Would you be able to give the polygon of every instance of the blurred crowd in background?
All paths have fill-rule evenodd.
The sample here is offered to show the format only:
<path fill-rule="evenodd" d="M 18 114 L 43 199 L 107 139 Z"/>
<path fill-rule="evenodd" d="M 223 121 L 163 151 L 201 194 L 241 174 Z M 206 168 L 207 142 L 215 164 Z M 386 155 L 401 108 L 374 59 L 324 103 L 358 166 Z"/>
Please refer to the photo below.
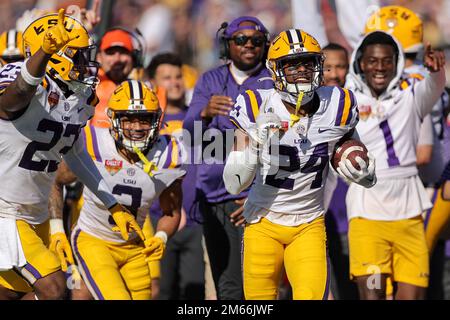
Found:
<path fill-rule="evenodd" d="M 338 23 L 342 24 L 346 15 L 361 15 L 360 31 L 356 25 L 353 32 L 362 32 L 365 19 L 374 11 L 374 6 L 401 5 L 411 9 L 420 15 L 424 23 L 424 39 L 435 47 L 443 48 L 450 53 L 450 0 L 437 0 L 433 1 L 419 0 L 384 0 L 359 1 L 359 12 L 355 12 L 355 8 L 350 0 L 250 0 L 103 0 L 102 8 L 107 4 L 111 6 L 111 13 L 108 17 L 108 26 L 121 26 L 129 28 L 138 28 L 144 36 L 147 42 L 147 63 L 157 52 L 172 51 L 181 55 L 186 63 L 195 67 L 200 73 L 220 63 L 217 51 L 216 33 L 222 21 L 230 21 L 237 16 L 244 15 L 257 16 L 270 31 L 272 36 L 304 19 L 309 19 L 298 14 L 294 18 L 292 9 L 295 5 L 300 8 L 299 12 L 309 12 L 313 7 L 317 7 L 318 11 L 324 11 L 324 6 L 331 7 L 344 17 L 343 19 L 338 17 Z M 13 1 L 0 1 L 0 32 L 16 27 L 16 22 L 20 22 L 20 18 L 28 10 L 36 9 L 45 10 L 52 10 L 74 4 L 83 7 L 89 7 L 92 1 L 84 0 L 15 0 Z M 311 26 L 310 33 L 320 38 L 314 30 L 316 26 Z M 317 21 L 317 26 L 321 25 L 321 21 Z"/>

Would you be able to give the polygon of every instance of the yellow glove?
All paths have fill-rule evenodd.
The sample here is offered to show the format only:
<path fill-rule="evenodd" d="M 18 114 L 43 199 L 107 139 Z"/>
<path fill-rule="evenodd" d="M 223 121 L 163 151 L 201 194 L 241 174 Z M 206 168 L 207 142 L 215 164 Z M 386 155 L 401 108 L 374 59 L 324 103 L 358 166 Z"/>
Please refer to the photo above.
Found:
<path fill-rule="evenodd" d="M 153 227 L 151 221 L 150 216 L 148 213 L 147 215 L 143 225 L 142 230 L 144 234 L 146 239 L 149 239 L 153 237 L 154 233 Z M 150 274 L 152 279 L 156 279 L 160 278 L 160 261 L 149 261 L 148 263 L 150 271 Z"/>
<path fill-rule="evenodd" d="M 146 262 L 159 261 L 163 256 L 165 250 L 165 246 L 167 239 L 167 234 L 163 231 L 158 231 L 155 235 L 155 236 L 144 241 L 145 247 L 142 251 L 142 253 L 146 258 Z"/>
<path fill-rule="evenodd" d="M 153 237 L 154 233 L 154 231 L 150 216 L 151 215 L 147 214 L 142 227 L 142 230 L 146 240 L 150 238 Z"/>
<path fill-rule="evenodd" d="M 144 172 L 146 172 L 151 178 L 154 174 L 153 173 L 153 171 L 157 171 L 158 168 L 154 162 L 148 160 L 143 154 L 137 147 L 133 147 L 134 152 L 135 152 L 143 163 L 144 164 L 143 168 Z"/>
<path fill-rule="evenodd" d="M 154 260 L 156 261 L 148 261 L 149 271 L 150 269 L 150 275 L 152 280 L 155 279 L 159 279 L 160 277 L 161 272 L 160 271 L 160 261 L 158 260 Z"/>
<path fill-rule="evenodd" d="M 66 272 L 68 268 L 68 264 L 74 264 L 73 256 L 70 244 L 68 240 L 64 231 L 62 219 L 50 219 L 50 242 L 49 249 L 57 255 L 60 260 L 61 264 L 62 271 Z"/>
<path fill-rule="evenodd" d="M 111 228 L 115 232 L 120 232 L 124 240 L 130 239 L 128 233 L 134 230 L 143 241 L 146 239 L 140 227 L 136 221 L 134 216 L 119 204 L 117 204 L 109 209 L 116 225 L 116 227 Z"/>
<path fill-rule="evenodd" d="M 58 52 L 61 49 L 68 43 L 72 40 L 75 39 L 76 35 L 71 36 L 67 31 L 64 26 L 64 20 L 65 14 L 64 16 L 65 9 L 60 9 L 58 13 L 58 21 L 56 25 L 47 30 L 44 36 L 42 46 L 42 50 L 47 54 L 51 55 Z"/>

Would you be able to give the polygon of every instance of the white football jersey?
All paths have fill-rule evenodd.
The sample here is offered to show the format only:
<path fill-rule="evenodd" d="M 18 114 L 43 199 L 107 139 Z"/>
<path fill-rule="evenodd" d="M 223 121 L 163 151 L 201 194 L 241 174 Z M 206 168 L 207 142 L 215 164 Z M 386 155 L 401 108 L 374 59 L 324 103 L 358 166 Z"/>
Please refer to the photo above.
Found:
<path fill-rule="evenodd" d="M 112 194 L 116 197 L 119 203 L 127 207 L 136 217 L 138 224 L 142 227 L 143 223 L 153 201 L 168 187 L 177 179 L 184 176 L 185 172 L 181 167 L 181 143 L 175 139 L 165 135 L 161 135 L 156 143 L 146 156 L 149 160 L 154 162 L 158 167 L 152 178 L 142 170 L 142 162 L 131 164 L 118 153 L 115 142 L 107 128 L 96 128 L 92 126 L 86 126 L 83 135 L 87 150 L 93 159 L 101 175 L 112 190 Z M 77 224 L 83 231 L 106 241 L 125 242 L 119 233 L 111 230 L 115 225 L 111 215 L 102 202 L 88 188 L 84 188 L 83 195 L 84 201 Z M 137 235 L 133 232 L 132 238 Z"/>
<path fill-rule="evenodd" d="M 61 160 L 62 155 L 68 152 L 78 138 L 82 128 L 93 115 L 95 106 L 98 101 L 94 91 L 89 90 L 86 96 L 72 94 L 66 98 L 64 93 L 51 78 L 45 75 L 45 80 L 37 88 L 37 92 L 26 109 L 13 120 L 0 119 L 0 182 L 0 215 L 14 216 L 18 219 L 24 220 L 32 224 L 39 224 L 48 219 L 48 197 L 58 164 Z M 19 62 L 5 65 L 0 71 L 0 95 L 4 92 L 8 85 L 13 82 L 20 72 L 23 62 Z"/>
<path fill-rule="evenodd" d="M 429 116 L 431 119 L 433 126 L 433 142 L 432 157 L 430 163 L 419 167 L 418 169 L 421 180 L 428 186 L 433 186 L 437 184 L 445 167 L 445 162 L 443 158 L 442 141 L 444 137 L 444 111 L 447 106 L 450 98 L 445 90 L 441 95 L 439 100 L 435 104 Z M 414 64 L 404 70 L 405 78 L 401 85 L 401 87 L 405 89 L 415 82 L 413 79 L 419 80 L 419 81 L 429 74 L 428 70 L 422 65 Z M 422 125 L 418 143 L 420 145 L 422 141 L 420 137 L 427 134 L 424 132 L 428 129 Z"/>
<path fill-rule="evenodd" d="M 238 96 L 236 104 L 230 114 L 230 120 L 239 128 L 245 131 L 255 128 L 255 121 L 259 113 L 273 112 L 280 117 L 284 127 L 288 128 L 280 140 L 278 148 L 280 157 L 275 157 L 273 151 L 278 147 L 273 145 L 262 150 L 262 164 L 258 164 L 255 181 L 250 190 L 245 209 L 256 212 L 265 209 L 275 213 L 299 215 L 298 223 L 306 223 L 316 218 L 324 213 L 323 187 L 329 170 L 329 161 L 331 157 L 336 143 L 345 135 L 352 131 L 358 121 L 358 115 L 357 104 L 351 91 L 336 87 L 320 87 L 317 91 L 319 106 L 316 112 L 309 117 L 303 117 L 290 128 L 290 114 L 283 103 L 280 96 L 275 89 L 251 91 L 249 90 Z M 244 212 L 246 218 L 254 213 Z M 279 158 L 279 167 L 277 164 Z"/>
<path fill-rule="evenodd" d="M 408 87 L 392 90 L 389 96 L 382 99 L 378 99 L 359 90 L 354 91 L 359 107 L 360 120 L 357 127 L 361 140 L 376 159 L 376 173 L 378 178 L 406 178 L 417 174 L 416 159 L 416 148 L 427 101 L 423 99 L 428 91 L 430 96 L 434 95 L 430 79 L 419 81 L 411 79 L 413 84 Z"/>

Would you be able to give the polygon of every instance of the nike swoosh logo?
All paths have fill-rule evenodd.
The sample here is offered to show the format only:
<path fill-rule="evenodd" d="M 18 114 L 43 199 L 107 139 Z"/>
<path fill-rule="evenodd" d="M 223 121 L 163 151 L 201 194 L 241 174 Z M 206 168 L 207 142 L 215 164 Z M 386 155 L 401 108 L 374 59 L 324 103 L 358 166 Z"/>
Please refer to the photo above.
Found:
<path fill-rule="evenodd" d="M 77 113 L 79 113 L 84 109 L 82 106 L 81 108 L 77 108 Z"/>
<path fill-rule="evenodd" d="M 323 129 L 319 128 L 318 131 L 318 133 L 321 133 L 332 130 L 331 128 Z"/>
<path fill-rule="evenodd" d="M 235 174 L 235 177 L 236 175 L 239 181 L 239 184 L 242 185 L 240 175 L 239 174 Z"/>

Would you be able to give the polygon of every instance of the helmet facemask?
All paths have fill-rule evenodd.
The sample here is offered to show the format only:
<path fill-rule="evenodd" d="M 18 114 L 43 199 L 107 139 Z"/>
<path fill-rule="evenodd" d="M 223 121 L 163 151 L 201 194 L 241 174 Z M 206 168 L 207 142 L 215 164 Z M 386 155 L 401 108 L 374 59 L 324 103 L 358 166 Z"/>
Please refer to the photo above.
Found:
<path fill-rule="evenodd" d="M 99 67 L 99 62 L 95 61 L 96 53 L 96 45 L 92 45 L 88 47 L 75 49 L 75 51 L 71 59 L 73 63 L 73 66 L 68 75 L 71 80 L 79 82 L 84 84 L 88 86 L 93 86 L 97 84 L 98 80 L 97 76 Z M 69 54 L 73 53 L 73 48 L 68 47 L 65 51 L 65 55 L 69 57 Z"/>
<path fill-rule="evenodd" d="M 275 78 L 275 83 L 276 87 L 281 94 L 283 99 L 293 104 L 296 104 L 300 93 L 303 92 L 303 103 L 306 103 L 311 100 L 315 92 L 321 85 L 323 77 L 323 57 L 321 54 L 313 53 L 301 53 L 299 54 L 292 54 L 274 61 L 268 61 L 268 66 Z"/>
<path fill-rule="evenodd" d="M 67 84 L 70 90 L 74 91 L 76 93 L 81 93 L 85 91 L 89 88 L 93 88 L 98 84 L 98 80 L 97 76 L 99 67 L 99 63 L 95 61 L 96 50 L 96 46 L 92 45 L 83 48 L 65 47 L 57 54 L 57 58 L 51 58 L 49 64 L 50 70 L 50 74 Z M 63 73 L 57 71 L 56 68 L 59 59 L 63 59 L 67 61 L 65 64 L 70 66 L 70 70 L 66 70 L 62 69 Z"/>
<path fill-rule="evenodd" d="M 134 147 L 137 147 L 142 153 L 152 148 L 159 136 L 159 132 L 161 120 L 161 111 L 159 110 L 155 112 L 147 111 L 113 111 L 109 108 L 108 115 L 110 116 L 112 124 L 111 133 L 116 142 L 117 143 L 129 151 L 135 153 Z M 133 129 L 133 121 L 139 121 L 141 125 L 144 129 Z M 123 127 L 126 121 L 129 122 L 129 129 Z"/>

